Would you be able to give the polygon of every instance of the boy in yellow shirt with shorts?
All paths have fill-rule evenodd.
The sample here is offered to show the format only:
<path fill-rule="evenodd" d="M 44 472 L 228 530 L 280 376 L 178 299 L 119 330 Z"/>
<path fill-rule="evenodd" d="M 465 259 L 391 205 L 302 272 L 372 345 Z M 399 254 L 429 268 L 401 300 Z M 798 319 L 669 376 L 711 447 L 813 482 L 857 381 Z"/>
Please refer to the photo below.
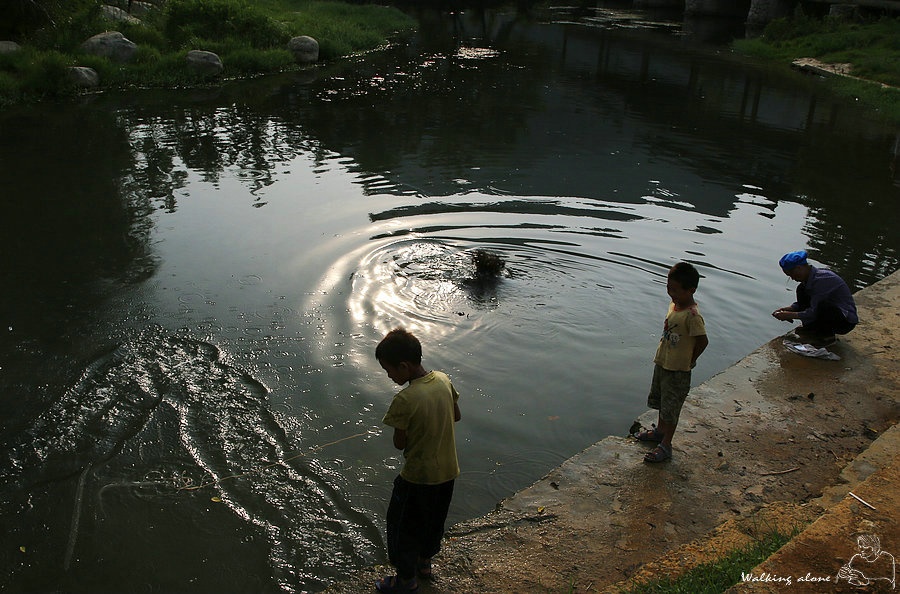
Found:
<path fill-rule="evenodd" d="M 395 395 L 383 420 L 385 424 L 394 428 L 393 445 L 404 452 L 404 464 L 399 475 L 395 480 L 387 514 L 387 541 L 389 560 L 395 567 L 398 574 L 377 580 L 375 586 L 378 591 L 392 593 L 417 592 L 418 586 L 417 577 L 431 578 L 431 559 L 440 549 L 455 480 L 459 474 L 454 425 L 461 417 L 458 401 L 459 395 L 447 375 L 439 371 L 426 371 L 421 363 L 422 349 L 419 340 L 408 331 L 398 328 L 388 333 L 378 345 L 375 354 L 382 367 L 396 384 L 409 384 Z"/>
<path fill-rule="evenodd" d="M 677 426 L 681 410 L 691 386 L 691 372 L 699 357 L 708 345 L 704 320 L 693 297 L 699 283 L 699 273 L 693 265 L 680 261 L 669 270 L 667 278 L 667 292 L 671 299 L 658 348 L 654 360 L 655 365 L 647 406 L 660 411 L 656 427 L 633 434 L 637 440 L 659 443 L 656 447 L 645 455 L 644 461 L 651 463 L 661 462 L 670 459 L 672 454 L 672 439 Z"/>

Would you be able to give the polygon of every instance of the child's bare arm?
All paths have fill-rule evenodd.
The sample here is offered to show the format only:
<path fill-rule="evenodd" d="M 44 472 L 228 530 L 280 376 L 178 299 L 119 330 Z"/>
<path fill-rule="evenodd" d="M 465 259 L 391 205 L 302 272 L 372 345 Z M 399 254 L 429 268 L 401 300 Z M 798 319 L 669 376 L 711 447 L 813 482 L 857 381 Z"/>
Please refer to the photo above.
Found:
<path fill-rule="evenodd" d="M 697 360 L 707 347 L 709 343 L 708 339 L 706 335 L 700 335 L 695 337 L 693 352 L 692 351 L 691 368 L 693 368 L 696 364 Z"/>

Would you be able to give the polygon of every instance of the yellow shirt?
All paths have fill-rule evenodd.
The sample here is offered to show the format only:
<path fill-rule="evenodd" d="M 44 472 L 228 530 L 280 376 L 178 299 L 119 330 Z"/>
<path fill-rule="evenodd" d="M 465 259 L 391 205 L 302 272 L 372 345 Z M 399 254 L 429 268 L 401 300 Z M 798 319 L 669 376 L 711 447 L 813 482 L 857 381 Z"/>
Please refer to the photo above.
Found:
<path fill-rule="evenodd" d="M 706 335 L 705 324 L 696 304 L 686 309 L 676 310 L 674 303 L 670 303 L 664 326 L 664 330 L 653 362 L 667 370 L 674 371 L 690 371 L 694 345 L 697 336 Z"/>
<path fill-rule="evenodd" d="M 383 421 L 387 425 L 407 432 L 407 442 L 404 454 L 405 462 L 400 474 L 405 479 L 413 483 L 431 485 L 440 484 L 456 478 L 460 473 L 455 442 L 455 404 L 460 397 L 447 375 L 439 371 L 432 371 L 424 376 L 411 381 L 408 386 L 395 395 Z"/>

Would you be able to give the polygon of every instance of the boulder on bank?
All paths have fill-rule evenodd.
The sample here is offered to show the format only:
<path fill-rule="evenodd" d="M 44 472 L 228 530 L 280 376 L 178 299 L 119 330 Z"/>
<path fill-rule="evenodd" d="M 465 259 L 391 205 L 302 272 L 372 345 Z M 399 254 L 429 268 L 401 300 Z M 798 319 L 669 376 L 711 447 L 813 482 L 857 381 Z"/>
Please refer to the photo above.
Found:
<path fill-rule="evenodd" d="M 305 35 L 291 38 L 287 46 L 293 55 L 296 62 L 302 64 L 314 63 L 318 61 L 319 55 L 319 43 L 313 38 Z"/>
<path fill-rule="evenodd" d="M 194 72 L 205 77 L 217 76 L 224 71 L 224 66 L 219 56 L 212 52 L 200 50 L 192 50 L 188 52 L 186 59 L 188 67 Z"/>
<path fill-rule="evenodd" d="M 130 61 L 137 52 L 137 45 L 126 38 L 122 33 L 115 31 L 108 31 L 93 36 L 84 42 L 81 46 L 82 50 L 88 53 L 105 57 L 113 61 L 122 63 Z"/>
<path fill-rule="evenodd" d="M 13 41 L 0 40 L 0 54 L 7 54 L 16 52 L 21 50 L 21 46 L 17 43 Z"/>
<path fill-rule="evenodd" d="M 96 88 L 99 84 L 99 75 L 93 68 L 76 66 L 67 68 L 67 77 L 71 83 L 80 88 Z"/>
<path fill-rule="evenodd" d="M 140 24 L 141 20 L 133 16 L 126 11 L 118 7 L 104 4 L 105 5 L 101 5 L 101 12 L 104 18 L 116 22 L 123 22 L 131 24 Z"/>
<path fill-rule="evenodd" d="M 130 13 L 138 17 L 144 16 L 154 10 L 155 8 L 153 4 L 146 2 L 136 1 L 131 2 L 131 8 Z"/>

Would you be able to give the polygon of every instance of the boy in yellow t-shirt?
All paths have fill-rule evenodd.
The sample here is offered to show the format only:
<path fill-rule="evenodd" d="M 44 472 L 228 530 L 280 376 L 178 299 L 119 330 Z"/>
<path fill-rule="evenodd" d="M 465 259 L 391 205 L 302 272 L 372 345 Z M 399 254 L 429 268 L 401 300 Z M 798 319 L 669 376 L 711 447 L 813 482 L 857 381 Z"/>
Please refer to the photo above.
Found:
<path fill-rule="evenodd" d="M 657 427 L 635 433 L 634 437 L 641 441 L 658 442 L 657 446 L 645 455 L 644 461 L 654 463 L 670 459 L 672 454 L 672 439 L 677 426 L 681 410 L 691 386 L 691 372 L 698 358 L 708 345 L 704 320 L 693 297 L 699 283 L 699 273 L 693 265 L 680 261 L 670 269 L 667 279 L 667 292 L 672 301 L 668 309 L 663 332 L 654 360 L 654 371 L 648 401 L 648 406 L 659 411 Z"/>
<path fill-rule="evenodd" d="M 456 478 L 459 474 L 454 425 L 461 417 L 458 401 L 459 396 L 447 375 L 439 371 L 426 371 L 421 363 L 422 349 L 419 340 L 408 331 L 398 328 L 388 333 L 377 346 L 375 356 L 392 381 L 400 385 L 409 384 L 395 395 L 383 420 L 385 424 L 394 428 L 393 445 L 403 451 L 405 461 L 399 476 L 395 480 L 387 514 L 387 542 L 389 559 L 396 569 L 398 574 L 377 580 L 375 586 L 379 592 L 415 592 L 418 588 L 417 577 L 431 578 L 431 558 L 439 551 Z"/>

